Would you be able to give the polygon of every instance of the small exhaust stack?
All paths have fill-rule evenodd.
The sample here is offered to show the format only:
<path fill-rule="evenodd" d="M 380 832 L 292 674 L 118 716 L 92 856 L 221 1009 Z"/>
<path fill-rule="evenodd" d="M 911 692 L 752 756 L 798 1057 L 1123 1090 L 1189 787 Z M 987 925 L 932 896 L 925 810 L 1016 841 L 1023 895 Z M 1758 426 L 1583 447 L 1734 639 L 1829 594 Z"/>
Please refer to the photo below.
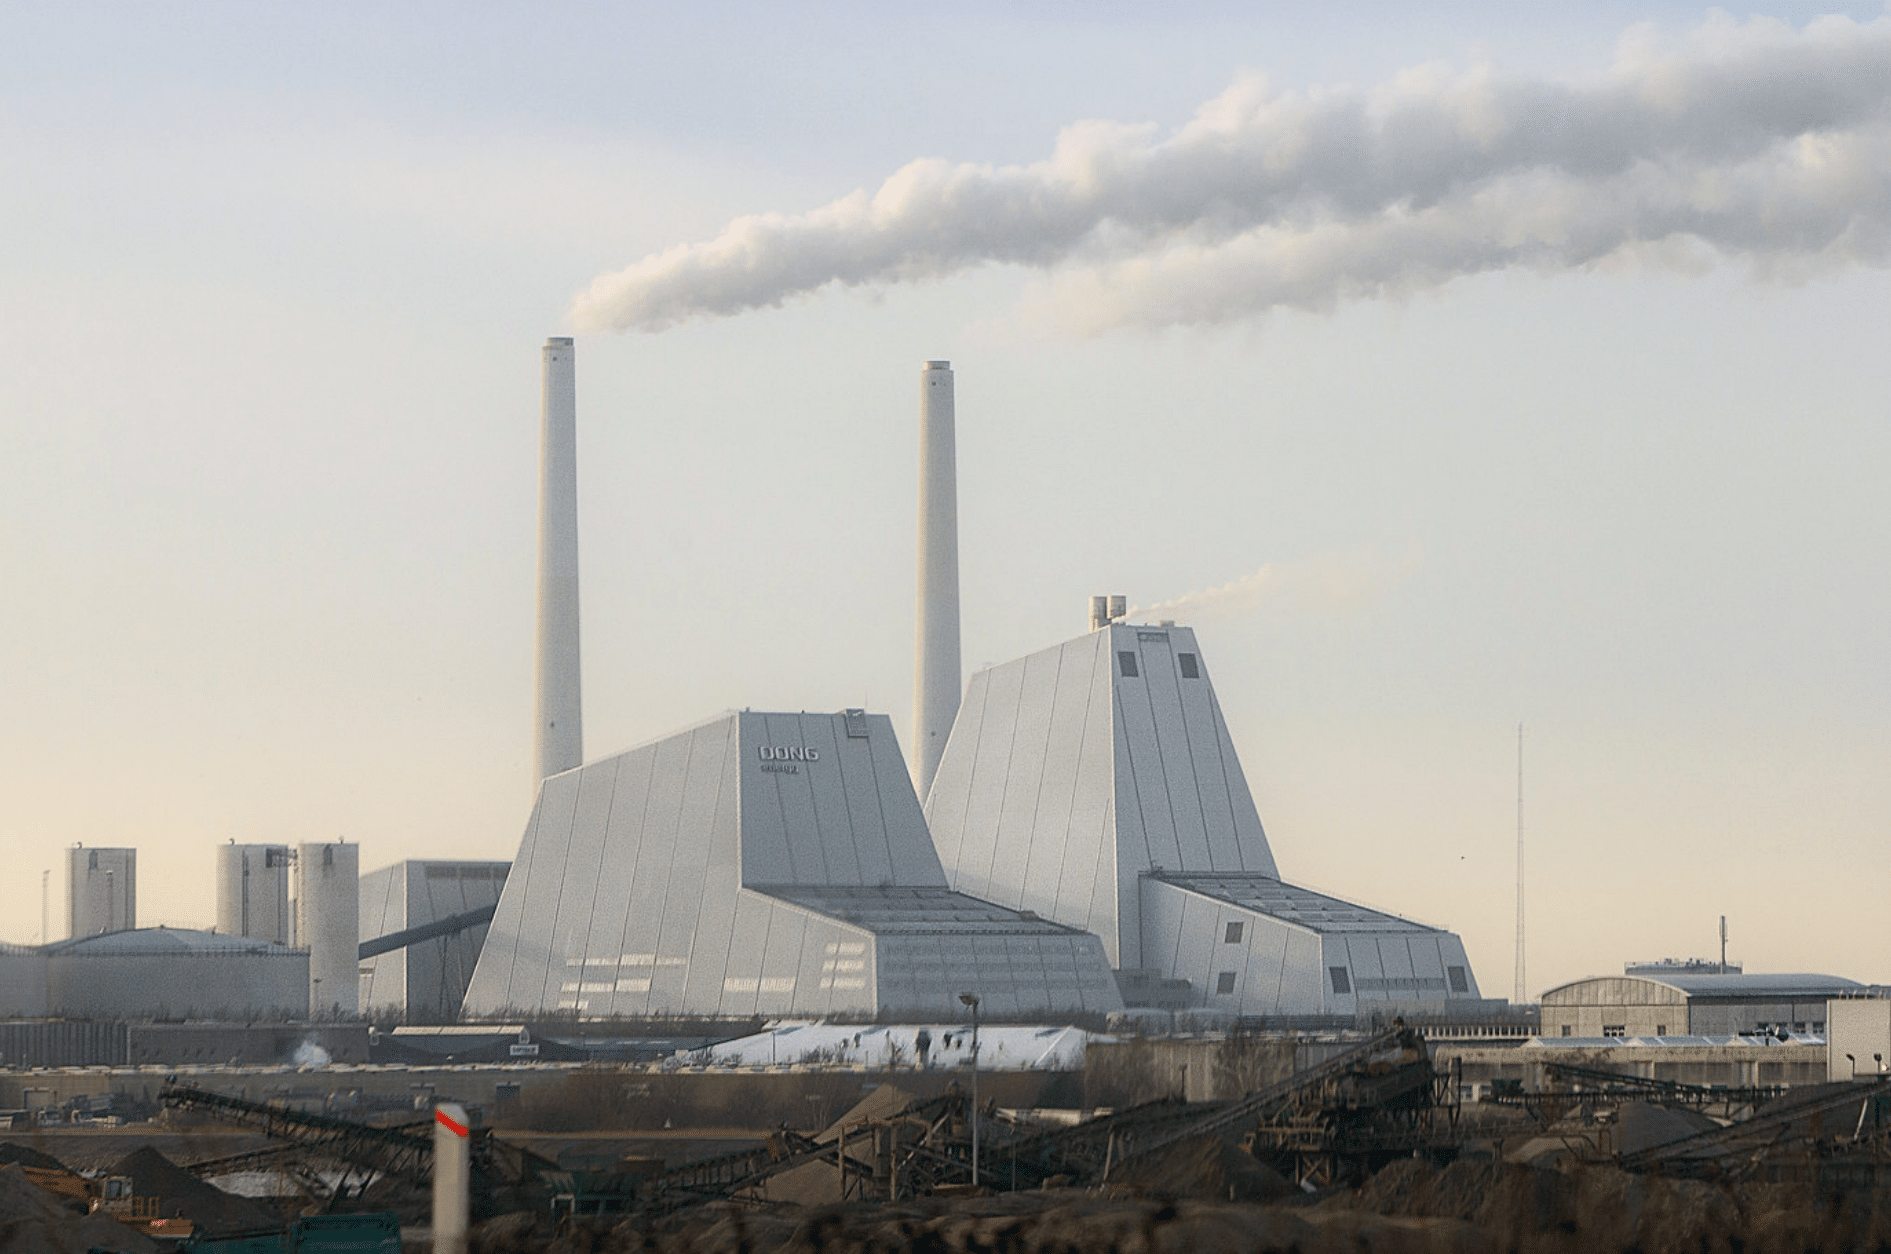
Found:
<path fill-rule="evenodd" d="M 465 1108 L 457 1103 L 441 1102 L 435 1108 L 433 1171 L 433 1254 L 467 1254 L 470 1211 L 470 1126 Z"/>
<path fill-rule="evenodd" d="M 912 759 L 915 786 L 922 804 L 927 796 L 957 713 L 961 695 L 960 627 L 956 495 L 954 376 L 948 361 L 926 361 L 922 367 L 914 727 Z"/>
<path fill-rule="evenodd" d="M 544 345 L 541 440 L 541 479 L 536 632 L 536 723 L 534 731 L 535 789 L 542 779 L 582 765 L 579 582 L 575 429 L 575 371 L 573 339 L 553 336 Z"/>
<path fill-rule="evenodd" d="M 1108 626 L 1111 622 L 1123 619 L 1127 613 L 1126 595 L 1098 595 L 1090 597 L 1089 608 L 1089 630 L 1096 631 Z"/>

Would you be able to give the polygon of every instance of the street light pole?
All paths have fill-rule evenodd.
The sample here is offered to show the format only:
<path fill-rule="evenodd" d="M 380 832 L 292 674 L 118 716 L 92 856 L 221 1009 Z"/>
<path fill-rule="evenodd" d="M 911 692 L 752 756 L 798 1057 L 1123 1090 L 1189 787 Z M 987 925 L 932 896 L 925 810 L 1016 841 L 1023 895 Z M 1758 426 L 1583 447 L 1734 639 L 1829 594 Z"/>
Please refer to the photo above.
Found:
<path fill-rule="evenodd" d="M 977 995 L 968 992 L 960 994 L 959 1001 L 971 1008 L 973 1029 L 971 1053 L 972 1079 L 971 1141 L 972 1145 L 971 1173 L 973 1187 L 978 1187 L 980 1180 L 980 1155 L 978 1081 L 979 1043 L 979 1010 L 980 1000 Z"/>

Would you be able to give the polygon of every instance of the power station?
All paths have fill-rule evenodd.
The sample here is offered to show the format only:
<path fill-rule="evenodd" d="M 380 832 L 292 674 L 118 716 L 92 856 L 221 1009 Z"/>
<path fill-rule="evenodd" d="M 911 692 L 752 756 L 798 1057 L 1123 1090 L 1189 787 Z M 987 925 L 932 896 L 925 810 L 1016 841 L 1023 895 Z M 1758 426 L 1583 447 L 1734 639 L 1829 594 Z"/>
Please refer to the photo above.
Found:
<path fill-rule="evenodd" d="M 1447 931 L 1283 881 L 1193 629 L 1171 622 L 1128 624 L 1122 596 L 1093 598 L 1086 634 L 961 680 L 955 377 L 949 361 L 925 360 L 920 371 L 913 731 L 909 758 L 886 716 L 861 710 L 718 713 L 687 729 L 588 763 L 583 762 L 574 341 L 555 336 L 542 349 L 533 761 L 536 800 L 512 861 L 405 861 L 362 875 L 358 843 L 228 844 L 216 850 L 217 930 L 137 929 L 134 849 L 72 849 L 68 942 L 0 952 L 0 997 L 13 1013 L 280 1013 L 346 1020 L 361 1014 L 901 1018 L 950 1022 L 969 988 L 990 1016 L 1101 1014 L 1142 1006 L 1242 1017 L 1348 1016 L 1368 1007 L 1475 1007 L 1482 1000 L 1461 940 Z"/>

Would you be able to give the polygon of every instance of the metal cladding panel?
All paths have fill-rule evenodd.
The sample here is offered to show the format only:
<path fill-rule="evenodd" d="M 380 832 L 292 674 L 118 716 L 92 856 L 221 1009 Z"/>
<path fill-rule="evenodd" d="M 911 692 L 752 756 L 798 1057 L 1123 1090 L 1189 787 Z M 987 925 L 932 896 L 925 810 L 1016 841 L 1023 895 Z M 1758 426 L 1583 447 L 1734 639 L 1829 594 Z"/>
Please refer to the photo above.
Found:
<path fill-rule="evenodd" d="M 771 716 L 770 724 L 780 721 L 792 726 L 792 735 L 809 750 L 820 752 L 820 760 L 801 764 L 805 767 L 797 778 L 803 780 L 813 806 L 816 837 L 822 848 L 827 871 L 823 883 L 858 884 L 887 880 L 890 867 L 869 879 L 867 862 L 863 857 L 862 830 L 855 822 L 842 774 L 845 769 L 835 735 L 837 720 L 831 715 L 803 716 Z M 884 830 L 876 814 L 872 816 L 876 834 Z"/>
<path fill-rule="evenodd" d="M 617 761 L 613 799 L 606 825 L 604 854 L 596 871 L 596 890 L 584 977 L 594 984 L 611 983 L 607 1000 L 610 1013 L 635 1013 L 629 1007 L 641 1008 L 647 990 L 637 990 L 635 982 L 649 974 L 641 968 L 626 975 L 622 958 L 634 948 L 625 937 L 639 888 L 650 889 L 657 878 L 644 858 L 645 818 L 649 808 L 656 754 L 646 751 L 623 755 Z"/>
<path fill-rule="evenodd" d="M 1023 885 L 999 877 L 998 846 L 1012 835 L 1002 828 L 1004 794 L 1010 771 L 1012 750 L 1021 708 L 1025 662 L 1021 660 L 988 670 L 982 722 L 967 780 L 960 784 L 955 778 L 954 785 L 965 789 L 967 825 L 957 848 L 958 887 L 961 891 L 1017 909 L 1021 903 Z M 934 791 L 941 786 L 935 776 Z"/>
<path fill-rule="evenodd" d="M 734 904 L 729 930 L 731 940 L 718 995 L 717 1014 L 728 1017 L 746 1017 L 755 1014 L 760 994 L 762 968 L 770 941 L 771 903 L 754 893 L 740 892 Z"/>
<path fill-rule="evenodd" d="M 1143 692 L 1147 699 L 1156 731 L 1153 747 L 1164 783 L 1170 821 L 1179 851 L 1178 867 L 1213 866 L 1200 795 L 1200 780 L 1180 690 L 1181 680 L 1168 629 L 1137 630 L 1133 632 Z M 1131 633 L 1127 628 L 1111 633 L 1126 643 Z"/>
<path fill-rule="evenodd" d="M 406 1010 L 458 1016 L 490 926 L 483 925 L 413 944 L 386 957 L 398 958 L 404 990 L 403 1006 Z M 493 861 L 420 860 L 403 863 L 405 899 L 404 926 L 415 926 L 497 903 L 510 869 L 507 863 Z M 363 936 L 380 935 L 363 929 Z"/>
<path fill-rule="evenodd" d="M 1057 870 L 1064 855 L 1067 836 L 1064 823 L 1058 821 L 1055 805 L 1048 812 L 1044 805 L 1048 744 L 1055 710 L 1062 652 L 1037 653 L 1024 659 L 1010 759 L 1004 778 L 992 872 L 993 881 L 1015 886 L 1016 907 L 1049 915 L 1056 907 Z"/>
<path fill-rule="evenodd" d="M 1339 934 L 1327 934 L 1320 937 L 1321 949 L 1321 985 L 1327 1013 L 1350 1014 L 1355 1012 L 1359 1000 L 1357 980 L 1358 973 L 1347 935 Z M 1342 993 L 1337 990 L 1332 979 L 1332 971 L 1335 967 L 1345 970 L 1349 986 L 1348 990 Z"/>
<path fill-rule="evenodd" d="M 564 975 L 564 957 L 556 925 L 578 799 L 580 777 L 588 767 L 547 778 L 541 786 L 535 837 L 548 856 L 531 867 L 532 875 L 522 886 L 521 941 L 509 990 L 509 999 L 490 1009 L 539 1008 L 556 1004 L 559 985 Z"/>
<path fill-rule="evenodd" d="M 663 1012 L 687 1013 L 690 1008 L 715 1005 L 719 997 L 739 865 L 739 806 L 732 758 L 738 746 L 735 717 L 700 726 L 690 733 L 671 861 L 671 878 L 664 905 L 661 949 L 683 955 L 686 964 L 671 977 L 669 969 L 659 969 L 652 990 L 652 1007 Z"/>
<path fill-rule="evenodd" d="M 1237 794 L 1228 774 L 1233 752 L 1194 633 L 1188 628 L 1170 628 L 1172 649 L 1177 657 L 1176 684 L 1197 784 L 1196 794 L 1207 843 L 1207 864 L 1219 870 L 1274 870 L 1256 814 L 1245 830 L 1236 820 Z M 1190 678 L 1178 665 L 1181 653 L 1193 657 L 1196 677 Z M 1261 865 L 1247 866 L 1252 852 Z M 1245 803 L 1250 812 L 1254 805 L 1249 797 Z M 1258 842 L 1259 849 L 1251 851 L 1248 845 Z M 1244 784 L 1239 797 L 1248 798 Z M 1234 773 L 1239 776 L 1239 763 L 1234 762 Z"/>
<path fill-rule="evenodd" d="M 1185 858 L 1176 833 L 1168 792 L 1168 784 L 1158 744 L 1158 730 L 1147 690 L 1147 681 L 1140 673 L 1132 678 L 1123 675 L 1121 657 L 1113 657 L 1116 673 L 1115 703 L 1118 721 L 1116 800 L 1119 841 L 1128 837 L 1131 818 L 1142 842 L 1129 844 L 1130 854 L 1139 864 L 1138 868 L 1182 869 Z M 1134 650 L 1114 649 L 1116 655 Z"/>
<path fill-rule="evenodd" d="M 558 948 L 566 960 L 567 979 L 596 983 L 587 970 L 592 961 L 603 960 L 615 965 L 616 953 L 600 954 L 591 947 L 594 909 L 605 861 L 606 835 L 622 759 L 613 757 L 577 772 L 578 790 L 567 854 L 554 908 L 553 933 Z"/>
<path fill-rule="evenodd" d="M 543 811 L 544 788 L 542 784 L 512 866 L 512 872 L 496 909 L 464 1003 L 465 1013 L 492 1013 L 523 1004 L 513 997 L 512 987 L 524 936 L 524 900 L 527 885 L 533 878 L 533 863 L 544 855 L 539 846 L 540 817 Z"/>
<path fill-rule="evenodd" d="M 945 885 L 944 875 L 887 717 L 852 715 L 857 735 L 847 735 L 849 715 L 812 713 L 767 715 L 744 713 L 740 759 L 742 883 L 749 885 Z"/>
<path fill-rule="evenodd" d="M 759 949 L 752 953 L 760 962 L 754 1013 L 766 1015 L 791 1014 L 805 1004 L 808 994 L 816 985 L 802 986 L 800 973 L 809 930 L 809 921 L 796 911 L 765 901 L 762 916 L 764 934 Z M 759 898 L 756 894 L 744 890 L 738 908 L 739 912 Z M 738 927 L 736 953 L 751 956 L 742 947 L 742 932 Z"/>
<path fill-rule="evenodd" d="M 685 1006 L 720 1005 L 736 940 L 734 929 L 736 906 L 739 893 L 739 757 L 733 751 L 718 754 L 722 780 L 716 791 L 716 806 L 713 827 L 717 834 L 714 853 L 704 876 L 701 903 L 695 918 L 695 934 L 691 942 L 685 994 Z"/>
<path fill-rule="evenodd" d="M 406 863 L 398 863 L 361 876 L 359 891 L 360 898 L 359 917 L 362 938 L 372 939 L 406 928 Z M 400 960 L 405 951 L 395 951 L 360 960 L 359 1004 L 363 1009 L 407 1006 L 406 964 Z"/>

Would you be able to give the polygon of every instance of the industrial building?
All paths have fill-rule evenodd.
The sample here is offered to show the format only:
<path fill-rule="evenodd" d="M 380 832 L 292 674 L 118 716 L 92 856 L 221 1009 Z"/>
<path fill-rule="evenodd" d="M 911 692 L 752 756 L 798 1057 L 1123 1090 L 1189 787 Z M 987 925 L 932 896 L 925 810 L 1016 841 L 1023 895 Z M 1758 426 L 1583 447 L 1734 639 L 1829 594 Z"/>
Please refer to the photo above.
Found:
<path fill-rule="evenodd" d="M 217 932 L 289 946 L 294 940 L 290 890 L 293 855 L 288 846 L 271 844 L 237 844 L 233 842 L 217 848 Z"/>
<path fill-rule="evenodd" d="M 136 927 L 136 850 L 132 848 L 90 847 L 79 845 L 69 849 L 67 915 L 69 937 L 82 937 Z"/>
<path fill-rule="evenodd" d="M 22 1017 L 58 1016 L 95 1019 L 300 1017 L 308 1013 L 308 952 L 209 931 L 156 927 L 78 937 L 35 948 L 9 946 L 0 951 L 0 1014 Z"/>
<path fill-rule="evenodd" d="M 1542 995 L 1541 1030 L 1544 1037 L 1607 1038 L 1690 1036 L 1724 1036 L 1768 1032 L 1821 1036 L 1825 1033 L 1828 1000 L 1861 995 L 1866 986 L 1847 978 L 1815 974 L 1714 974 L 1670 972 L 1659 975 L 1628 974 L 1580 979 L 1548 990 Z"/>
<path fill-rule="evenodd" d="M 960 1017 L 959 992 L 975 992 L 989 1015 L 1115 1010 L 1122 1007 L 1098 938 L 1080 930 L 955 892 L 948 886 L 888 719 L 852 709 L 836 713 L 728 713 L 656 742 L 550 777 L 542 786 L 465 1001 L 469 1016 L 569 1011 L 585 1015 L 804 1015 Z"/>
<path fill-rule="evenodd" d="M 1241 1016 L 1351 1015 L 1368 1006 L 1481 1002 L 1463 943 L 1456 934 L 1282 881 L 1192 629 L 1168 623 L 1139 626 L 1113 621 L 1114 606 L 1096 605 L 1087 635 L 973 675 L 926 803 L 927 820 L 954 889 L 1096 934 L 1127 991 L 1187 981 L 1185 1003 Z"/>
<path fill-rule="evenodd" d="M 501 861 L 409 860 L 373 871 L 360 878 L 359 915 L 362 940 L 369 941 L 433 924 L 447 923 L 497 904 L 511 864 Z M 457 1016 L 488 930 L 486 923 L 474 923 L 359 959 L 359 1004 L 363 1013 L 390 1012 L 434 1018 Z"/>

